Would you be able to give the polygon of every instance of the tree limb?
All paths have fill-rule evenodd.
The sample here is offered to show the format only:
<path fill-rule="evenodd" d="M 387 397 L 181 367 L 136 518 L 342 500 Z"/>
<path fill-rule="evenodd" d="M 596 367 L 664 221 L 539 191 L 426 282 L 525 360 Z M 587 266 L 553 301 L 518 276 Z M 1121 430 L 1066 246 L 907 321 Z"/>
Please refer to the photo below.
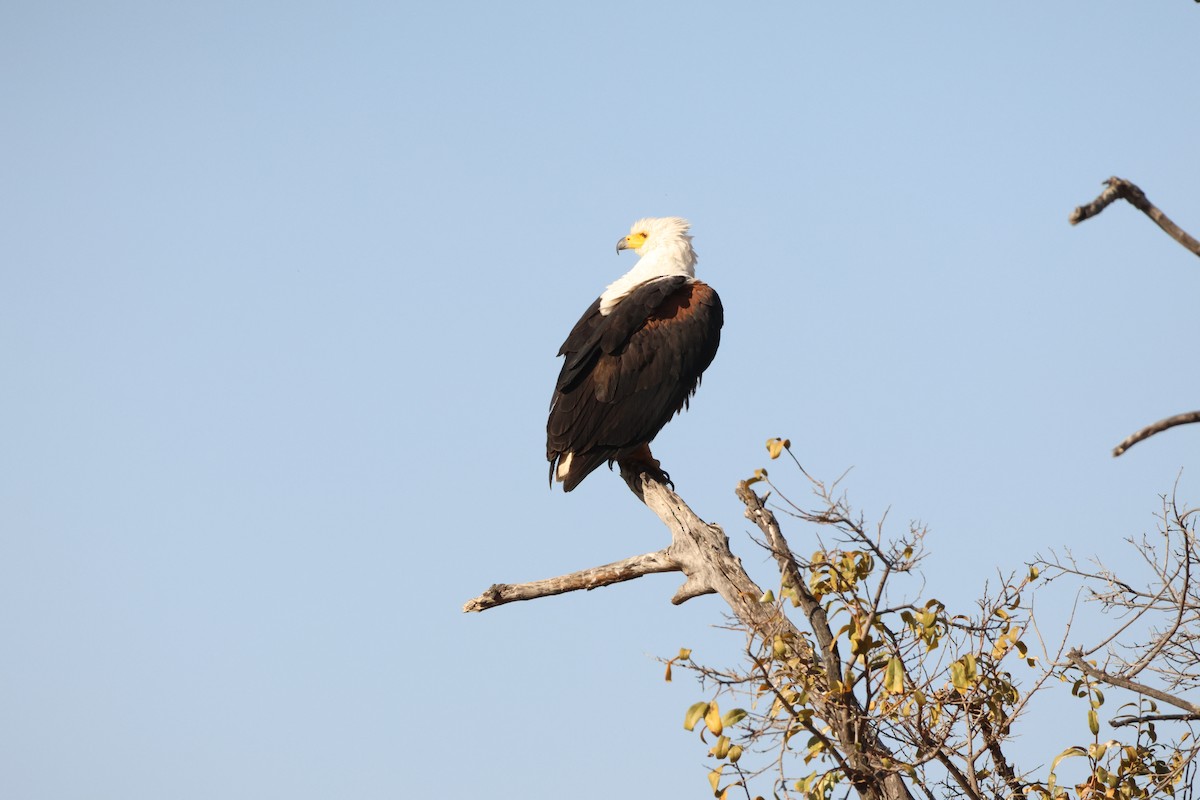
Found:
<path fill-rule="evenodd" d="M 1106 189 L 1091 203 L 1076 208 L 1069 217 L 1070 224 L 1075 225 L 1098 214 L 1117 199 L 1124 199 L 1144 213 L 1172 238 L 1195 255 L 1200 256 L 1200 243 L 1180 228 L 1148 200 L 1143 191 L 1131 182 L 1114 176 L 1105 181 Z"/>
<path fill-rule="evenodd" d="M 1128 437 L 1113 449 L 1113 456 L 1118 457 L 1135 444 L 1170 428 L 1180 425 L 1200 422 L 1200 411 L 1193 411 L 1179 414 L 1166 418 L 1143 428 Z"/>
<path fill-rule="evenodd" d="M 1200 720 L 1200 714 L 1186 713 L 1184 714 L 1162 714 L 1130 715 L 1115 717 L 1109 720 L 1110 726 L 1115 727 L 1134 725 L 1146 722 L 1173 721 L 1195 721 Z"/>
<path fill-rule="evenodd" d="M 463 612 L 479 612 L 512 602 L 530 600 L 580 590 L 590 590 L 638 578 L 648 574 L 681 571 L 681 567 L 668 549 L 632 557 L 606 565 L 583 570 L 553 578 L 518 584 L 495 584 L 478 597 L 467 602 L 463 608 Z"/>
<path fill-rule="evenodd" d="M 1070 224 L 1075 225 L 1096 215 L 1118 199 L 1124 199 L 1145 214 L 1173 239 L 1194 255 L 1200 256 L 1200 242 L 1178 226 L 1148 200 L 1144 192 L 1132 182 L 1113 176 L 1105 181 L 1106 189 L 1088 205 L 1076 207 L 1069 217 Z M 1184 424 L 1200 422 L 1200 410 L 1166 418 L 1143 428 L 1128 437 L 1113 449 L 1113 456 L 1118 457 L 1135 444 L 1169 428 Z"/>
<path fill-rule="evenodd" d="M 1194 704 L 1166 692 L 1107 672 L 1091 665 L 1084 660 L 1080 649 L 1074 649 L 1067 653 L 1067 658 L 1072 664 L 1091 677 L 1104 683 L 1136 692 L 1176 707 L 1195 715 L 1200 715 L 1200 706 Z"/>

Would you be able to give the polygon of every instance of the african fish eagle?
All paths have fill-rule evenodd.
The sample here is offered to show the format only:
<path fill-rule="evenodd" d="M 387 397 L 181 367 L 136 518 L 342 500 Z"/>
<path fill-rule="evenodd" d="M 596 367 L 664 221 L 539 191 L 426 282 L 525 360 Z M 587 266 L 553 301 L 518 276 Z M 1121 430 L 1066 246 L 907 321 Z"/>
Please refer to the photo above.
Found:
<path fill-rule="evenodd" d="M 645 218 L 634 223 L 629 234 L 618 241 L 616 251 L 631 249 L 641 257 L 632 269 L 609 285 L 581 317 L 558 351 L 565 358 L 553 394 L 547 426 L 547 454 L 551 475 L 568 493 L 603 462 L 628 461 L 662 479 L 668 479 L 650 453 L 649 444 L 668 421 L 687 404 L 717 351 L 724 312 L 716 291 L 695 278 L 696 255 L 685 218 Z"/>

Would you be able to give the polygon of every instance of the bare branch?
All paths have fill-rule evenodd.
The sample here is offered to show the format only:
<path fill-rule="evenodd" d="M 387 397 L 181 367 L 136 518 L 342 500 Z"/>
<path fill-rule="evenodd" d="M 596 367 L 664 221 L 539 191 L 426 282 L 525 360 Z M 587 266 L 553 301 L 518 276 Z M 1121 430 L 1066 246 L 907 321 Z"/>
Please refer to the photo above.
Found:
<path fill-rule="evenodd" d="M 1144 213 L 1172 238 L 1194 255 L 1200 256 L 1200 242 L 1178 226 L 1148 200 L 1144 192 L 1132 182 L 1113 176 L 1105 181 L 1106 188 L 1097 198 L 1087 205 L 1075 208 L 1069 218 L 1070 224 L 1075 225 L 1098 214 L 1118 199 L 1123 199 Z M 1200 422 L 1200 410 L 1175 415 L 1146 426 L 1128 437 L 1113 449 L 1113 456 L 1118 457 L 1135 444 L 1156 434 L 1179 425 Z"/>
<path fill-rule="evenodd" d="M 495 584 L 478 597 L 467 602 L 463 608 L 463 612 L 479 612 L 512 602 L 529 600 L 581 590 L 590 590 L 638 578 L 648 574 L 682 571 L 682 567 L 672 556 L 669 548 L 657 552 L 636 556 L 606 565 L 591 568 L 553 578 L 518 584 Z"/>
<path fill-rule="evenodd" d="M 1109 724 L 1113 727 L 1129 726 L 1148 722 L 1171 721 L 1200 721 L 1200 714 L 1184 713 L 1186 714 L 1162 714 L 1130 715 L 1115 717 L 1109 720 Z"/>
<path fill-rule="evenodd" d="M 1195 255 L 1200 256 L 1200 243 L 1180 228 L 1148 200 L 1142 190 L 1131 182 L 1114 176 L 1105 181 L 1107 188 L 1093 201 L 1085 206 L 1077 207 L 1069 217 L 1070 224 L 1075 225 L 1098 214 L 1117 199 L 1124 199 L 1144 213 L 1171 237 Z"/>
<path fill-rule="evenodd" d="M 1073 649 L 1066 656 L 1068 660 L 1086 674 L 1095 679 L 1110 685 L 1136 692 L 1176 707 L 1195 715 L 1200 715 L 1200 707 L 1166 692 L 1107 672 L 1091 665 L 1084 660 L 1081 653 L 1078 649 Z"/>
<path fill-rule="evenodd" d="M 1128 437 L 1113 449 L 1113 456 L 1118 457 L 1134 445 L 1156 434 L 1176 426 L 1193 423 L 1200 422 L 1200 411 L 1194 411 L 1179 414 L 1163 419 L 1139 430 Z"/>

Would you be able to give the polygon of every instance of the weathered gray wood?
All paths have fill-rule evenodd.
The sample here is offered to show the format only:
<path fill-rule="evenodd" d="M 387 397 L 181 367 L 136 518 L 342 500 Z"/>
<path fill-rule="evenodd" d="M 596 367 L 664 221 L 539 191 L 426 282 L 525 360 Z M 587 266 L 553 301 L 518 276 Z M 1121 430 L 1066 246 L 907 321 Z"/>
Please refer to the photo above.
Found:
<path fill-rule="evenodd" d="M 680 571 L 680 566 L 665 550 L 633 557 L 609 564 L 579 571 L 558 577 L 519 584 L 494 584 L 479 596 L 467 602 L 463 608 L 463 612 L 479 612 L 512 602 L 530 600 L 580 590 L 590 590 L 638 578 L 648 574 Z"/>

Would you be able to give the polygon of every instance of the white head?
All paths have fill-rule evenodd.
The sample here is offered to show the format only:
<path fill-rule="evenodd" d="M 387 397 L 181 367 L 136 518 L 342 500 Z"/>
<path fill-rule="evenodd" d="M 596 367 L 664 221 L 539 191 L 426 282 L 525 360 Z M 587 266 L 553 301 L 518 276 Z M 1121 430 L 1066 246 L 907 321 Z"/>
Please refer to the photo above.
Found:
<path fill-rule="evenodd" d="M 641 257 L 631 270 L 608 286 L 601 296 L 601 313 L 606 314 L 637 285 L 656 278 L 677 275 L 682 275 L 694 280 L 697 256 L 692 246 L 688 220 L 678 217 L 645 218 L 633 223 L 629 234 L 618 241 L 617 250 L 631 249 Z"/>

